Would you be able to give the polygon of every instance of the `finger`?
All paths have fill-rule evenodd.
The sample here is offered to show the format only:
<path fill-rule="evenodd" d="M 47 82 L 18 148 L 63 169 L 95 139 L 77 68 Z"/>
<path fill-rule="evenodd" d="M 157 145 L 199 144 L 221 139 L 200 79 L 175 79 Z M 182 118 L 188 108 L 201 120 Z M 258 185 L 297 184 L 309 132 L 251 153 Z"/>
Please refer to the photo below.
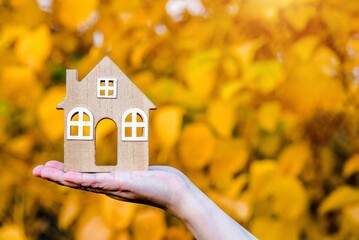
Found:
<path fill-rule="evenodd" d="M 38 165 L 40 166 L 36 166 L 33 170 L 33 172 L 32 172 L 34 176 L 39 177 L 41 176 L 41 171 L 44 166 L 42 165 Z"/>
<path fill-rule="evenodd" d="M 62 170 L 58 170 L 58 169 L 46 166 L 37 166 L 33 171 L 34 175 L 43 179 L 54 182 L 59 184 L 64 185 L 71 187 L 75 187 L 76 185 L 68 183 L 64 181 L 63 176 L 64 172 Z"/>
<path fill-rule="evenodd" d="M 58 170 L 58 169 L 46 166 L 43 166 L 40 173 L 41 178 L 54 181 L 59 182 L 63 181 L 63 176 L 62 178 L 63 172 L 63 171 Z"/>
<path fill-rule="evenodd" d="M 40 165 L 36 166 L 33 170 L 33 175 L 37 177 L 41 177 L 41 173 L 42 169 L 46 166 L 47 167 L 51 167 L 59 170 L 63 170 L 64 166 L 64 164 L 58 161 L 54 160 L 52 160 L 48 161 L 45 165 Z"/>
<path fill-rule="evenodd" d="M 106 186 L 110 185 L 108 184 L 115 181 L 115 180 L 112 173 L 83 173 L 70 171 L 65 173 L 64 173 L 63 177 L 64 181 L 74 184 L 77 184 L 85 187 L 96 188 L 106 189 Z"/>
<path fill-rule="evenodd" d="M 59 170 L 63 170 L 64 168 L 64 164 L 61 162 L 55 160 L 51 160 L 49 161 L 44 165 L 46 166 L 54 168 Z"/>

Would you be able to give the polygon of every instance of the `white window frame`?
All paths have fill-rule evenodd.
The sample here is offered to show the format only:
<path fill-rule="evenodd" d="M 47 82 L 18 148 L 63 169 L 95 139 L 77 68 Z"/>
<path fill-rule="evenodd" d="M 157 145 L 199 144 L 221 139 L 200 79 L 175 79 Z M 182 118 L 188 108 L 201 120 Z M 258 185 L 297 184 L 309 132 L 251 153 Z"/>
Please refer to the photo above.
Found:
<path fill-rule="evenodd" d="M 100 98 L 117 98 L 117 79 L 115 78 L 98 78 L 97 83 L 97 97 Z M 112 80 L 113 82 L 113 86 L 109 86 L 109 84 Z M 104 81 L 104 86 L 101 86 L 101 81 Z M 113 91 L 113 95 L 109 95 L 110 90 L 111 91 Z M 104 91 L 104 95 L 101 95 L 101 91 Z"/>
<path fill-rule="evenodd" d="M 122 132 L 121 136 L 123 141 L 148 141 L 148 119 L 147 115 L 143 110 L 136 108 L 132 108 L 127 110 L 126 110 L 122 117 L 122 122 L 121 126 Z M 138 137 L 136 136 L 137 134 L 137 128 L 143 128 L 143 135 Z M 127 128 L 131 128 L 131 136 L 125 136 L 125 129 Z M 132 114 L 132 118 L 130 122 L 125 121 L 127 117 L 130 114 Z M 139 114 L 143 121 L 141 122 L 137 122 L 137 114 Z"/>
<path fill-rule="evenodd" d="M 69 112 L 67 119 L 67 139 L 74 140 L 93 140 L 93 116 L 91 112 L 87 109 L 82 107 L 76 107 Z M 73 126 L 78 127 L 78 134 L 76 135 L 71 135 L 71 127 Z M 89 127 L 90 131 L 89 136 L 84 136 L 84 132 L 83 131 L 84 127 Z M 78 114 L 78 120 L 76 121 L 70 119 L 75 115 L 73 114 Z M 90 121 L 84 121 L 84 114 L 88 114 Z"/>

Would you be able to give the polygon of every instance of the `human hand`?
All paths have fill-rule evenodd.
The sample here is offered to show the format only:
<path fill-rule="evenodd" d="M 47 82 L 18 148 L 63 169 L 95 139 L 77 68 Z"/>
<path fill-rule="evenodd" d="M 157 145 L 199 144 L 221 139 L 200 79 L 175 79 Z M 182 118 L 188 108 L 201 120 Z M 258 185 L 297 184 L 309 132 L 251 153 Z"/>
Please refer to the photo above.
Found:
<path fill-rule="evenodd" d="M 113 198 L 124 201 L 139 203 L 155 206 L 164 209 L 174 215 L 178 215 L 179 207 L 182 201 L 180 196 L 186 196 L 183 193 L 190 191 L 192 184 L 186 176 L 178 170 L 171 167 L 163 166 L 151 166 L 148 171 L 140 171 L 100 173 L 94 173 L 64 172 L 64 164 L 58 161 L 52 160 L 43 165 L 38 166 L 33 169 L 33 175 L 40 178 L 54 182 L 58 184 L 74 188 L 97 193 L 101 193 Z"/>
<path fill-rule="evenodd" d="M 64 164 L 57 161 L 50 161 L 43 165 L 38 166 L 33 169 L 34 176 L 57 183 L 58 184 L 74 188 L 97 193 L 101 193 L 113 198 L 124 201 L 139 203 L 155 206 L 165 210 L 182 220 L 187 227 L 193 234 L 196 239 L 202 240 L 229 239 L 227 240 L 248 239 L 257 239 L 247 231 L 224 212 L 202 192 L 181 172 L 173 168 L 165 166 L 151 166 L 148 171 L 137 171 L 102 173 L 94 173 L 64 172 Z"/>

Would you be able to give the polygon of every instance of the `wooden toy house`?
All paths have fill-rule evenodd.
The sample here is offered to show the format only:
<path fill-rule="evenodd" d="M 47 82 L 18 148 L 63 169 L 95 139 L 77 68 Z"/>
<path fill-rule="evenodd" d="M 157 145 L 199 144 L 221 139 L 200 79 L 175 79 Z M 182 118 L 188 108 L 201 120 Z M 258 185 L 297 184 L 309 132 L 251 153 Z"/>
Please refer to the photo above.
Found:
<path fill-rule="evenodd" d="M 94 172 L 104 172 L 128 170 L 147 170 L 149 160 L 148 145 L 149 109 L 156 109 L 155 105 L 140 91 L 109 57 L 104 57 L 88 74 L 84 79 L 78 82 L 77 70 L 66 70 L 66 96 L 56 108 L 64 110 L 65 119 L 64 130 L 64 155 L 65 171 Z M 96 125 L 104 119 L 111 119 L 116 124 L 118 140 L 117 141 L 117 164 L 113 166 L 100 166 L 96 165 L 96 149 L 95 145 L 96 133 Z"/>

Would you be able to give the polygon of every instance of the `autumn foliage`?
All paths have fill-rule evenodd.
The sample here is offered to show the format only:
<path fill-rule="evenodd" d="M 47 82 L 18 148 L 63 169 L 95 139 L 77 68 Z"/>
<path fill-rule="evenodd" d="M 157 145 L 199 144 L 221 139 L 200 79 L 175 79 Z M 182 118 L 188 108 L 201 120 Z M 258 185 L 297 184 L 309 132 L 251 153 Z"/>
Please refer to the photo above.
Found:
<path fill-rule="evenodd" d="M 262 240 L 337 239 L 359 239 L 359 1 L 355 0 L 202 0 L 185 1 L 175 0 L 138 0 L 126 1 L 104 0 L 0 0 L 0 239 L 86 239 L 185 240 L 193 238 L 178 220 L 155 208 L 120 202 L 105 197 L 64 188 L 32 177 L 31 171 L 34 166 L 50 159 L 63 159 L 63 112 L 54 109 L 65 95 L 65 69 L 77 68 L 81 79 L 106 55 L 110 56 L 139 88 L 157 105 L 158 110 L 151 112 L 150 143 L 150 164 L 162 164 L 177 167 L 237 221 Z M 116 146 L 113 127 L 106 125 L 97 130 L 97 148 L 105 160 L 112 158 Z"/>

